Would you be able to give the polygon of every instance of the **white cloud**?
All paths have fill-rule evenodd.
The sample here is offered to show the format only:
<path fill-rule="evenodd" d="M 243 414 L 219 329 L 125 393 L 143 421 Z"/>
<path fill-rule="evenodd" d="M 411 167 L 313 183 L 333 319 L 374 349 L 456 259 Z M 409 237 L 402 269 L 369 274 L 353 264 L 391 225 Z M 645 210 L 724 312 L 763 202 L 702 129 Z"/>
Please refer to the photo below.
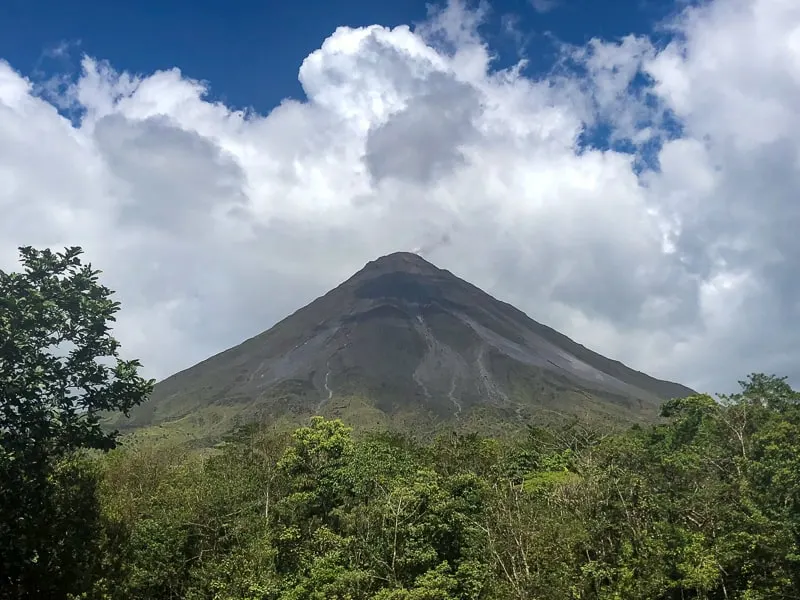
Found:
<path fill-rule="evenodd" d="M 236 112 L 206 99 L 204 84 L 184 78 L 178 69 L 138 76 L 118 72 L 102 61 L 84 58 L 82 75 L 59 103 L 83 114 L 76 124 L 66 119 L 9 65 L 0 63 L 0 268 L 14 268 L 17 245 L 81 245 L 123 302 L 118 331 L 127 353 L 141 357 L 150 373 L 162 377 L 255 334 L 350 275 L 367 261 L 391 251 L 430 247 L 431 259 L 589 346 L 640 369 L 716 391 L 752 370 L 778 371 L 800 380 L 800 333 L 795 333 L 800 289 L 793 271 L 800 266 L 800 208 L 794 196 L 800 185 L 800 6 L 789 0 L 715 0 L 698 8 L 688 8 L 673 25 L 679 36 L 663 50 L 636 36 L 564 50 L 584 70 L 530 80 L 517 69 L 491 71 L 492 51 L 476 33 L 480 16 L 456 1 L 418 28 L 339 28 L 301 64 L 299 75 L 308 101 L 286 101 L 266 115 Z M 607 124 L 615 141 L 628 140 L 639 150 L 660 139 L 659 171 L 638 172 L 635 154 L 580 148 L 581 133 L 599 123 Z"/>
<path fill-rule="evenodd" d="M 543 14 L 551 11 L 558 7 L 560 3 L 558 0 L 531 0 L 531 4 L 536 11 Z"/>

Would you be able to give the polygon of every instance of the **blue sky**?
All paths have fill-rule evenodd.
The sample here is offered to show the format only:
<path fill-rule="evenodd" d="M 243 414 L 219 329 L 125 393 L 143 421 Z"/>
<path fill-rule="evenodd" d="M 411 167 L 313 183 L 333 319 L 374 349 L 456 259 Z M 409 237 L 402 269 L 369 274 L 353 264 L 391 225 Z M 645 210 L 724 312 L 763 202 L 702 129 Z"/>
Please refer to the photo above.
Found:
<path fill-rule="evenodd" d="M 386 3 L 373 0 L 306 0 L 272 1 L 187 0 L 120 2 L 81 0 L 73 2 L 50 0 L 6 0 L 0 4 L 0 56 L 23 74 L 35 79 L 77 69 L 81 53 L 109 61 L 116 70 L 142 74 L 178 66 L 186 77 L 208 81 L 211 99 L 218 99 L 235 108 L 254 108 L 263 115 L 286 97 L 304 98 L 296 76 L 302 60 L 339 26 L 415 24 L 427 18 L 428 0 L 394 0 Z M 630 33 L 651 34 L 658 22 L 685 4 L 654 0 L 563 0 L 553 1 L 535 0 L 498 0 L 491 2 L 490 11 L 481 32 L 498 56 L 497 67 L 504 67 L 516 61 L 521 50 L 530 61 L 529 74 L 550 70 L 553 59 L 553 39 L 579 45 L 594 37 L 614 39 Z M 517 32 L 509 34 L 509 25 Z"/>

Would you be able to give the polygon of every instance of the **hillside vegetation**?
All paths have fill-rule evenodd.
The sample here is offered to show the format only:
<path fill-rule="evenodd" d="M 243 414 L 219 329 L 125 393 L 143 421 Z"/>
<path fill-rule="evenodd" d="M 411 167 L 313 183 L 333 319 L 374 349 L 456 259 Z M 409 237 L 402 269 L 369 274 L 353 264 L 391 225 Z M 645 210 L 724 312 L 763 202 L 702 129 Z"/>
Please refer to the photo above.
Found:
<path fill-rule="evenodd" d="M 610 435 L 578 421 L 549 429 L 532 427 L 525 438 L 514 442 L 452 434 L 423 445 L 399 434 L 374 433 L 355 437 L 341 421 L 318 418 L 289 435 L 254 426 L 239 431 L 214 451 L 201 453 L 177 444 L 126 444 L 104 456 L 77 455 L 63 465 L 70 477 L 59 488 L 66 506 L 81 506 L 67 515 L 58 544 L 77 545 L 73 561 L 52 567 L 78 569 L 84 578 L 74 590 L 86 598 L 347 599 L 633 599 L 724 598 L 759 599 L 794 598 L 800 594 L 800 407 L 797 394 L 780 379 L 752 375 L 740 394 L 719 402 L 701 395 L 664 404 L 668 423 Z"/>

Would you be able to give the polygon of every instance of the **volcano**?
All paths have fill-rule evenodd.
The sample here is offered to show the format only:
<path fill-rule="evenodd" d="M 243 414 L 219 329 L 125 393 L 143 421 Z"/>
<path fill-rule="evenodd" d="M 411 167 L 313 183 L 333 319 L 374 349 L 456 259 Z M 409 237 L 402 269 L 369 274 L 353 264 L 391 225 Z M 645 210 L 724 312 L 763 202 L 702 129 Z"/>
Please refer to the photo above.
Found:
<path fill-rule="evenodd" d="M 665 399 L 690 395 L 694 391 L 682 385 L 653 378 L 590 350 L 452 274 L 411 253 L 394 253 L 374 260 L 342 284 L 259 335 L 158 383 L 149 399 L 121 426 L 134 427 L 199 418 L 223 421 L 227 425 L 255 420 L 299 419 L 315 414 L 338 416 L 357 424 L 406 423 L 526 422 L 550 414 L 567 415 L 581 413 L 630 422 L 651 420 Z"/>

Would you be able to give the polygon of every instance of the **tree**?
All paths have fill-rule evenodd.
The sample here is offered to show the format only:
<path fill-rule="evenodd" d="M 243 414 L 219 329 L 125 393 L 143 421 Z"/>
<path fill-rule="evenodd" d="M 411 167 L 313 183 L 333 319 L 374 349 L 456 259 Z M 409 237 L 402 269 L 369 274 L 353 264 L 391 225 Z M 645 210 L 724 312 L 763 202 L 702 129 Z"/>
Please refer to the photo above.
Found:
<path fill-rule="evenodd" d="M 22 247 L 20 253 L 23 270 L 17 274 L 0 271 L 0 573 L 0 588 L 7 597 L 44 597 L 62 595 L 86 575 L 76 573 L 77 568 L 63 569 L 59 557 L 71 555 L 68 536 L 76 527 L 61 529 L 52 521 L 65 512 L 55 503 L 72 498 L 57 491 L 59 466 L 83 449 L 111 449 L 115 444 L 116 432 L 104 432 L 99 419 L 104 411 L 128 411 L 149 396 L 153 382 L 138 376 L 139 361 L 119 359 L 119 345 L 109 330 L 121 305 L 110 298 L 114 292 L 98 283 L 99 272 L 81 263 L 81 248 L 71 247 L 59 252 Z"/>

